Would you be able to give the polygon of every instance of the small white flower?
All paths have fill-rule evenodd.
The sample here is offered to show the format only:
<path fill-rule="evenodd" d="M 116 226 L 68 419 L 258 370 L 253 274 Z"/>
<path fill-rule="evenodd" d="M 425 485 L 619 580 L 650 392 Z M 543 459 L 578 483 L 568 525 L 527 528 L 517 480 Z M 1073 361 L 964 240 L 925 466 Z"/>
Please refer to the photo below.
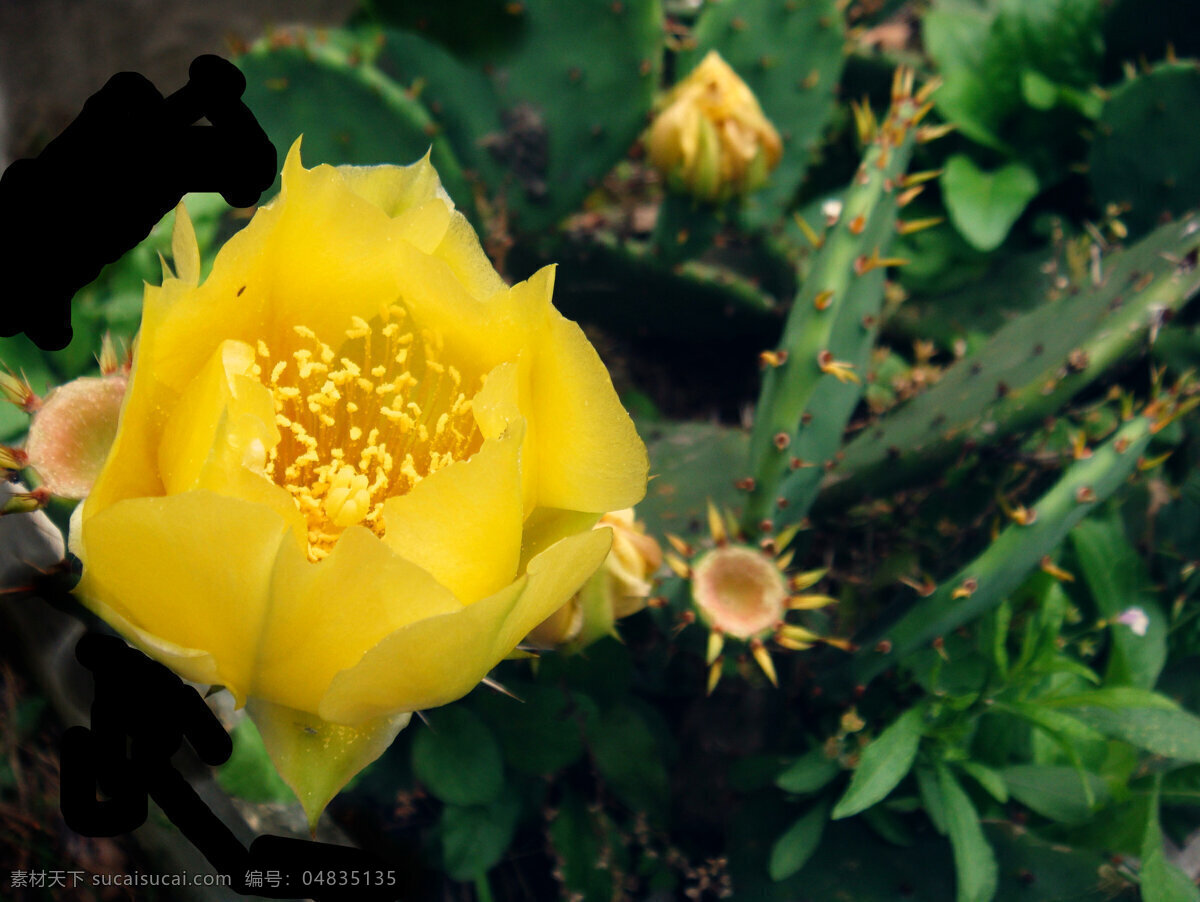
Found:
<path fill-rule="evenodd" d="M 1115 622 L 1123 624 L 1129 627 L 1132 633 L 1140 637 L 1146 635 L 1149 623 L 1149 618 L 1143 609 L 1135 606 L 1127 609 L 1123 611 L 1115 618 Z"/>

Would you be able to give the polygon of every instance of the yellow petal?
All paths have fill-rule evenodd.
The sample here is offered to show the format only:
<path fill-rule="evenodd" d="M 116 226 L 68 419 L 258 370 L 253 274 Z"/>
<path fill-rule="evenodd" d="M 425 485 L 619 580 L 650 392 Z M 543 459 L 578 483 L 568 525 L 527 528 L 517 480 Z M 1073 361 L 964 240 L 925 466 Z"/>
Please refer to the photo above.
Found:
<path fill-rule="evenodd" d="M 200 273 L 200 258 L 198 244 L 192 222 L 184 203 L 180 201 L 175 210 L 175 218 L 172 236 L 172 256 L 179 279 L 192 285 L 198 284 Z"/>
<path fill-rule="evenodd" d="M 448 264 L 457 278 L 475 298 L 485 300 L 508 287 L 501 278 L 481 247 L 478 237 L 468 221 L 461 213 L 454 212 L 446 232 L 434 253 Z"/>
<path fill-rule="evenodd" d="M 486 375 L 483 386 L 472 401 L 472 412 L 485 440 L 498 439 L 519 425 L 523 435 L 520 451 L 521 495 L 525 516 L 531 514 L 537 502 L 537 454 L 535 426 L 522 413 L 520 402 L 523 384 L 527 379 L 529 367 L 523 364 L 529 359 L 526 354 L 524 360 L 514 363 L 502 363 Z"/>
<path fill-rule="evenodd" d="M 186 303 L 172 303 L 157 321 L 152 368 L 158 380 L 180 393 L 224 338 L 255 344 L 260 339 L 279 353 L 295 343 L 293 326 L 300 322 L 321 335 L 337 335 L 347 328 L 353 315 L 371 319 L 400 296 L 403 282 L 412 276 L 406 273 L 395 246 L 406 245 L 415 256 L 429 260 L 404 240 L 405 223 L 392 220 L 383 210 L 351 189 L 340 172 L 329 165 L 303 169 L 297 143 L 289 153 L 283 169 L 283 191 L 272 203 L 260 209 L 250 223 L 228 241 L 216 257 L 210 277 L 189 295 Z M 431 246 L 442 239 L 438 231 L 422 239 Z M 449 211 L 439 202 L 443 226 L 449 222 Z"/>
<path fill-rule="evenodd" d="M 240 400 L 241 412 L 257 413 L 265 431 L 269 424 L 273 433 L 268 448 L 279 442 L 279 434 L 274 425 L 274 409 L 270 396 L 261 385 L 247 386 L 240 399 L 236 397 L 234 378 L 248 373 L 255 359 L 254 349 L 243 342 L 225 341 L 218 347 L 203 370 L 188 386 L 174 407 L 163 431 L 157 462 L 166 493 L 173 494 L 193 488 L 203 466 L 213 451 L 214 436 L 230 416 L 230 407 Z"/>
<path fill-rule="evenodd" d="M 254 350 L 243 342 L 223 341 L 198 377 L 193 380 L 175 406 L 165 426 L 158 454 L 158 466 L 166 493 L 174 494 L 199 488 L 268 505 L 288 522 L 298 535 L 306 534 L 305 522 L 288 492 L 270 481 L 264 472 L 268 452 L 280 441 L 270 394 L 257 380 L 246 376 L 255 360 Z"/>
<path fill-rule="evenodd" d="M 356 774 L 381 755 L 410 720 L 411 713 L 369 720 L 355 727 L 328 723 L 311 714 L 252 698 L 247 709 L 262 737 L 265 748 L 283 779 L 293 789 L 305 810 L 310 830 L 315 831 L 320 815 L 330 800 Z"/>
<path fill-rule="evenodd" d="M 419 710 L 446 704 L 466 694 L 537 625 L 569 599 L 601 564 L 611 545 L 611 529 L 596 529 L 560 541 L 531 561 L 526 574 L 505 589 L 458 612 L 424 619 L 395 632 L 369 651 L 358 665 L 335 676 L 318 712 L 329 721 L 352 724 L 394 712 Z"/>
<path fill-rule="evenodd" d="M 432 200 L 438 199 L 445 207 L 453 204 L 443 187 L 427 152 L 423 158 L 407 166 L 384 165 L 374 166 L 341 166 L 336 169 L 350 190 L 384 212 L 389 218 L 395 218 Z M 300 139 L 296 139 L 289 151 L 288 162 L 295 153 L 298 163 Z"/>
<path fill-rule="evenodd" d="M 532 421 L 536 430 L 537 504 L 574 510 L 604 512 L 632 506 L 644 496 L 648 469 L 647 453 L 629 417 L 619 401 L 605 367 L 578 325 L 554 313 L 533 365 Z"/>
<path fill-rule="evenodd" d="M 191 292 L 184 282 L 172 280 L 161 288 L 146 286 L 141 331 L 136 341 L 136 351 L 129 386 L 122 407 L 116 436 L 106 461 L 85 503 L 83 514 L 84 519 L 124 498 L 162 495 L 164 490 L 157 467 L 159 441 L 166 414 L 173 409 L 178 394 L 155 377 L 153 366 L 142 364 L 142 359 L 155 357 L 157 342 L 157 326 L 170 308 Z"/>
<path fill-rule="evenodd" d="M 310 563 L 300 545 L 285 544 L 276 562 L 270 589 L 272 604 L 265 622 L 255 664 L 254 694 L 269 701 L 314 712 L 335 674 L 358 663 L 364 653 L 393 632 L 420 619 L 461 610 L 461 602 L 423 570 L 392 552 L 382 541 L 361 525 L 345 529 L 329 556 L 318 564 Z"/>
<path fill-rule="evenodd" d="M 214 660 L 216 673 L 208 675 L 211 681 L 227 686 L 241 701 L 249 694 L 264 620 L 269 607 L 271 575 L 282 542 L 299 543 L 286 521 L 270 508 L 202 490 L 168 497 L 127 499 L 82 519 L 81 547 L 86 568 L 77 591 L 98 613 L 103 608 L 118 615 L 144 635 L 126 635 L 135 644 L 144 643 L 146 634 L 174 647 L 208 653 Z"/>
<path fill-rule="evenodd" d="M 422 568 L 467 604 L 500 590 L 515 579 L 520 556 L 523 513 L 519 452 L 523 435 L 523 421 L 518 421 L 505 437 L 485 441 L 481 449 L 468 460 L 455 462 L 417 483 L 407 494 L 388 499 L 384 504 L 385 542 L 398 554 Z"/>
<path fill-rule="evenodd" d="M 600 518 L 597 514 L 549 508 L 537 508 L 526 518 L 522 537 L 521 560 L 520 568 L 523 572 L 527 567 L 530 560 L 564 538 L 581 533 L 592 528 Z"/>

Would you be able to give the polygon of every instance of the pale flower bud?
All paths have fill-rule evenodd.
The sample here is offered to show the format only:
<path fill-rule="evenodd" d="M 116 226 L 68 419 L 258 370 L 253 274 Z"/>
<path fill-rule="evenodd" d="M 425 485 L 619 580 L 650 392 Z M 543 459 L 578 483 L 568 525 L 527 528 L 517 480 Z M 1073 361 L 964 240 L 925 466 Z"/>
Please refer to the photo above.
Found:
<path fill-rule="evenodd" d="M 649 131 L 647 144 L 650 160 L 668 179 L 669 183 L 704 201 L 717 202 L 755 190 L 765 183 L 768 173 L 779 163 L 782 153 L 781 139 L 750 89 L 715 50 L 710 52 L 699 65 L 674 87 Z"/>
<path fill-rule="evenodd" d="M 597 527 L 612 527 L 613 545 L 604 563 L 579 592 L 529 634 L 527 641 L 539 647 L 577 651 L 605 635 L 615 634 L 614 621 L 638 612 L 644 607 L 652 589 L 651 578 L 662 562 L 662 553 L 658 544 L 634 518 L 634 512 L 632 508 L 607 514 L 597 523 Z"/>
<path fill-rule="evenodd" d="M 1146 635 L 1149 625 L 1149 618 L 1143 609 L 1139 607 L 1129 607 L 1115 617 L 1115 622 L 1128 626 L 1132 633 L 1137 636 L 1142 637 Z"/>
<path fill-rule="evenodd" d="M 76 499 L 86 497 L 99 474 L 115 439 L 121 406 L 127 389 L 128 374 L 123 368 L 108 375 L 78 378 L 54 389 L 35 412 L 24 449 L 28 465 L 36 471 L 43 487 L 54 496 Z"/>

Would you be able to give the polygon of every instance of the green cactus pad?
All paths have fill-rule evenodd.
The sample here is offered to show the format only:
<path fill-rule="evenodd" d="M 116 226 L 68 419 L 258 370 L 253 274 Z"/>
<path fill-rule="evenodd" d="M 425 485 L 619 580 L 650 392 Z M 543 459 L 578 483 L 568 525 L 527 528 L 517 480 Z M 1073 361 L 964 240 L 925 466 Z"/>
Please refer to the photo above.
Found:
<path fill-rule="evenodd" d="M 283 43 L 267 38 L 236 61 L 248 80 L 244 99 L 282 156 L 302 133 L 304 164 L 409 164 L 432 149 L 432 160 L 448 193 L 459 208 L 473 215 L 472 196 L 459 163 L 445 138 L 437 136 L 438 129 L 428 110 L 400 86 L 363 58 L 369 51 L 347 49 L 348 37 L 343 34 L 332 37 L 301 33 Z"/>
<path fill-rule="evenodd" d="M 752 439 L 749 469 L 756 480 L 742 515 L 742 527 L 751 534 L 763 520 L 771 520 L 776 526 L 800 520 L 808 510 L 822 468 L 838 449 L 845 426 L 862 392 L 861 379 L 877 334 L 888 250 L 897 229 L 895 197 L 915 142 L 915 123 L 921 102 L 901 87 L 903 76 L 898 72 L 896 98 L 887 117 L 880 123 L 858 170 L 831 220 L 791 311 L 777 350 L 787 355 L 766 370 Z M 787 506 L 777 503 L 782 494 Z"/>
<path fill-rule="evenodd" d="M 1102 258 L 1102 283 L 1085 287 L 1016 318 L 997 331 L 979 351 L 948 369 L 936 386 L 861 433 L 844 448 L 844 458 L 824 486 L 818 503 L 822 509 L 841 506 L 870 495 L 881 496 L 904 485 L 910 486 L 946 468 L 966 446 L 984 446 L 1036 423 L 1051 415 L 1117 363 L 1136 353 L 1164 312 L 1180 310 L 1200 286 L 1195 256 L 1200 252 L 1200 217 L 1164 226 L 1129 249 Z"/>
<path fill-rule="evenodd" d="M 692 260 L 673 266 L 664 265 L 648 244 L 621 240 L 610 233 L 595 233 L 576 239 L 569 238 L 551 243 L 538 254 L 527 255 L 518 247 L 512 257 L 513 272 L 532 272 L 543 264 L 556 263 L 560 266 L 555 296 L 556 306 L 569 318 L 592 322 L 617 332 L 639 338 L 661 338 L 699 343 L 720 341 L 764 345 L 778 333 L 783 308 L 779 300 L 753 281 L 725 267 Z"/>
<path fill-rule="evenodd" d="M 407 84 L 422 79 L 429 100 L 464 164 L 478 173 L 491 203 L 509 216 L 508 229 L 527 233 L 550 227 L 575 208 L 630 147 L 644 127 L 657 84 L 662 44 L 662 14 L 657 0 L 582 0 L 570 4 L 541 0 L 506 5 L 509 22 L 505 41 L 458 56 L 458 71 L 447 65 L 446 56 L 396 32 L 387 32 L 380 64 Z M 581 54 L 581 47 L 605 47 L 605 54 Z M 479 82 L 483 77 L 491 84 L 489 97 Z"/>
<path fill-rule="evenodd" d="M 845 25 L 837 0 L 743 0 L 707 5 L 694 31 L 696 47 L 679 55 L 676 71 L 681 78 L 697 65 L 708 51 L 716 50 L 756 94 L 765 114 L 783 138 L 783 158 L 765 187 L 745 198 L 742 217 L 747 226 L 761 228 L 776 221 L 788 209 L 835 109 L 834 96 L 844 65 Z"/>
<path fill-rule="evenodd" d="M 1195 61 L 1163 64 L 1116 87 L 1103 108 L 1088 159 L 1088 172 L 1096 200 L 1101 206 L 1113 203 L 1129 208 L 1121 217 L 1134 233 L 1146 232 L 1166 216 L 1177 215 L 1200 202 L 1200 157 L 1195 152 L 1195 142 L 1189 137 L 1196 124 L 1196 112 L 1200 107 L 1200 69 Z"/>
<path fill-rule="evenodd" d="M 1075 462 L 1033 507 L 1033 517 L 1026 525 L 1011 524 L 974 560 L 943 581 L 931 595 L 915 602 L 897 621 L 863 638 L 852 668 L 857 683 L 865 683 L 912 652 L 999 605 L 1078 522 L 1125 482 L 1152 438 L 1153 422 L 1145 416 L 1137 416 L 1125 423 L 1116 434 L 1085 459 Z"/>
<path fill-rule="evenodd" d="M 748 436 L 744 431 L 711 424 L 682 422 L 653 424 L 640 430 L 647 441 L 652 474 L 645 499 L 636 507 L 638 517 L 645 520 L 650 534 L 659 535 L 669 531 L 691 540 L 706 533 L 706 511 L 709 498 L 718 504 L 732 492 L 734 476 L 745 461 Z"/>

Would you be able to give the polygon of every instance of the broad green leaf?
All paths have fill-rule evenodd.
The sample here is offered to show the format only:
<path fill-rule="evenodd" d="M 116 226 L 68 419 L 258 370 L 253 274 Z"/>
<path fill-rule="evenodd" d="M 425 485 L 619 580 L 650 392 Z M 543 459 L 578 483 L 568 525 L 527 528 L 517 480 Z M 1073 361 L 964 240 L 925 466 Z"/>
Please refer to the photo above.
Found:
<path fill-rule="evenodd" d="M 812 793 L 822 788 L 835 778 L 842 770 L 839 764 L 826 756 L 822 747 L 818 746 L 802 756 L 776 778 L 775 784 L 786 791 L 799 794 Z"/>
<path fill-rule="evenodd" d="M 1115 623 L 1108 627 L 1112 645 L 1106 679 L 1109 684 L 1127 685 L 1148 689 L 1153 688 L 1166 659 L 1166 618 L 1148 590 L 1149 578 L 1144 563 L 1126 536 L 1119 512 L 1115 510 L 1105 519 L 1088 518 L 1076 526 L 1070 534 L 1071 542 L 1086 584 L 1100 615 L 1110 620 L 1131 607 L 1140 607 L 1150 620 L 1145 636 L 1137 636 L 1127 625 Z"/>
<path fill-rule="evenodd" d="M 1060 740 L 1085 741 L 1101 741 L 1104 737 L 1101 732 L 1067 713 L 1037 704 L 1021 702 L 996 702 L 989 712 L 1011 714 L 1029 722 Z"/>
<path fill-rule="evenodd" d="M 938 765 L 938 782 L 945 808 L 946 827 L 953 849 L 956 873 L 956 902 L 989 902 L 995 893 L 998 876 L 998 869 L 994 853 L 983 833 L 976 811 L 968 796 L 945 765 Z"/>
<path fill-rule="evenodd" d="M 983 251 L 991 251 L 999 246 L 1028 204 L 1038 193 L 1038 180 L 1033 171 L 1022 163 L 1009 163 L 991 172 L 982 171 L 968 156 L 957 154 L 948 159 L 940 181 L 946 206 L 953 224 L 972 246 Z"/>
<path fill-rule="evenodd" d="M 1152 753 L 1189 762 L 1200 762 L 1200 718 L 1183 710 L 1165 710 L 1161 708 L 1128 708 L 1113 710 L 1097 707 L 1067 709 L 1069 713 L 1111 738 L 1119 739 Z"/>
<path fill-rule="evenodd" d="M 1083 824 L 1092 817 L 1095 806 L 1089 797 L 1104 805 L 1108 800 L 1108 790 L 1103 780 L 1091 773 L 1078 771 L 1071 767 L 1048 765 L 1018 765 L 1002 769 L 1003 779 L 1014 798 L 1032 810 L 1050 819 L 1067 824 Z M 1091 784 L 1087 789 L 1083 783 L 1085 779 Z"/>
<path fill-rule="evenodd" d="M 444 807 L 439 822 L 444 869 L 451 878 L 461 881 L 472 880 L 484 874 L 501 859 L 511 842 L 521 809 L 520 797 L 510 788 L 489 805 L 463 806 L 449 804 Z"/>
<path fill-rule="evenodd" d="M 799 871 L 817 850 L 827 820 L 828 808 L 827 803 L 818 803 L 796 821 L 776 842 L 772 848 L 769 864 L 769 873 L 773 880 L 780 881 Z"/>
<path fill-rule="evenodd" d="M 905 712 L 862 751 L 860 762 L 853 774 L 849 787 L 832 812 L 832 819 L 848 817 L 866 809 L 884 799 L 909 772 L 915 759 L 923 731 L 924 707 L 919 705 Z"/>
<path fill-rule="evenodd" d="M 551 774 L 568 766 L 582 755 L 584 730 L 595 724 L 598 714 L 596 704 L 580 691 L 565 691 L 561 687 L 539 683 L 505 680 L 506 686 L 517 698 L 498 693 L 478 694 L 472 699 L 472 705 L 492 730 L 499 742 L 508 766 L 520 772 L 535 775 Z"/>
<path fill-rule="evenodd" d="M 499 746 L 492 732 L 472 711 L 461 705 L 453 705 L 428 713 L 429 724 L 415 736 L 412 755 L 414 773 L 433 795 L 448 804 L 463 806 L 486 805 L 498 797 L 503 786 L 503 765 Z"/>
<path fill-rule="evenodd" d="M 1198 902 L 1200 898 L 1200 889 L 1175 865 L 1166 859 L 1161 828 L 1159 822 L 1159 791 L 1162 777 L 1158 775 L 1148 813 L 1141 851 L 1141 894 L 1144 902 Z"/>
<path fill-rule="evenodd" d="M 589 737 L 592 754 L 598 771 L 618 797 L 633 809 L 660 819 L 665 816 L 668 799 L 668 779 L 662 751 L 644 717 L 632 708 L 622 705 L 602 713 L 594 736 Z"/>

